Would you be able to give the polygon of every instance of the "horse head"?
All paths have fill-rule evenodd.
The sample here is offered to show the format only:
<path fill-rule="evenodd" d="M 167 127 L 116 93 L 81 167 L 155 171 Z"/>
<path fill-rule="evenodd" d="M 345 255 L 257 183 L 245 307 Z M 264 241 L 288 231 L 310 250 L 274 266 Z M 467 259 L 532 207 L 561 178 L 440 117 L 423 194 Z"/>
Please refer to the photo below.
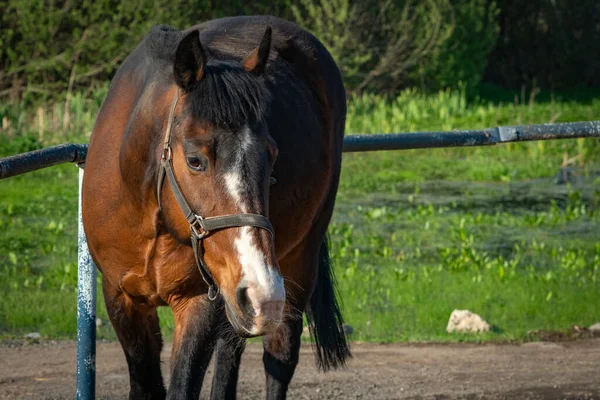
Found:
<path fill-rule="evenodd" d="M 192 228 L 192 242 L 197 239 L 200 246 L 199 265 L 201 272 L 208 274 L 207 283 L 216 285 L 223 298 L 228 319 L 239 334 L 246 337 L 265 334 L 274 330 L 282 321 L 285 299 L 284 283 L 275 254 L 273 233 L 268 220 L 271 175 L 278 151 L 264 120 L 269 101 L 269 93 L 266 87 L 264 73 L 271 47 L 271 28 L 267 29 L 259 45 L 241 61 L 222 60 L 210 57 L 201 43 L 198 30 L 187 33 L 179 43 L 174 57 L 173 76 L 177 88 L 168 121 L 163 160 L 172 171 L 165 173 L 171 183 L 171 190 L 159 189 L 158 195 L 164 222 L 170 233 L 180 241 L 190 240 L 190 224 Z M 203 223 L 227 215 L 233 223 L 215 230 L 206 229 Z M 186 217 L 186 208 L 176 196 L 179 189 L 189 211 Z"/>

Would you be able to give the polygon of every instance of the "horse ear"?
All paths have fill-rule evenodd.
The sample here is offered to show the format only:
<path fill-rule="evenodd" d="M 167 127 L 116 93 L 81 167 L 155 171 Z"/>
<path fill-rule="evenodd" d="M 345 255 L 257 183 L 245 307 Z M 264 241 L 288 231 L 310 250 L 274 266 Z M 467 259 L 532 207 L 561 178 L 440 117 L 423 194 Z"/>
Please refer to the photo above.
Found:
<path fill-rule="evenodd" d="M 252 73 L 259 75 L 263 72 L 266 66 L 268 59 L 270 51 L 271 45 L 271 38 L 272 30 L 270 26 L 268 26 L 264 34 L 258 47 L 253 50 L 242 62 L 244 69 Z"/>
<path fill-rule="evenodd" d="M 207 60 L 206 54 L 200 42 L 199 31 L 195 30 L 186 35 L 179 43 L 175 54 L 174 71 L 174 77 L 177 83 L 181 88 L 186 89 L 200 81 L 202 79 Z"/>

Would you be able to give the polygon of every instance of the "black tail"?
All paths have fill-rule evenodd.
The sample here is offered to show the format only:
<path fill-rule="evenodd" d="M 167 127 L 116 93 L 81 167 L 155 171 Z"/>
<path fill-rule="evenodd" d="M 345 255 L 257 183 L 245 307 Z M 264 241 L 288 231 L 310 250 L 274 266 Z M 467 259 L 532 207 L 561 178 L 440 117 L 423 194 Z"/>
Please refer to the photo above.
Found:
<path fill-rule="evenodd" d="M 314 340 L 314 347 L 317 358 L 317 365 L 322 371 L 326 371 L 344 366 L 347 358 L 352 357 L 344 328 L 342 315 L 336 297 L 336 288 L 335 277 L 330 262 L 327 239 L 321 244 L 316 286 L 310 300 L 310 308 L 307 312 L 310 333 Z"/>

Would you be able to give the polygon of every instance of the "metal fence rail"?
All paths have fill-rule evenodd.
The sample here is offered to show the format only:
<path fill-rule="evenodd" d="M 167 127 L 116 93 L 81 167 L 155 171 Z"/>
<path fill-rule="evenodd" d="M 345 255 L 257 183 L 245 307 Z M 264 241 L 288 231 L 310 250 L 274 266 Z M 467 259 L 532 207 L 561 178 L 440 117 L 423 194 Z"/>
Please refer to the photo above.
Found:
<path fill-rule="evenodd" d="M 482 146 L 489 146 L 504 143 L 544 140 L 600 137 L 600 121 L 511 126 L 499 127 L 477 130 L 402 133 L 390 134 L 348 135 L 344 138 L 343 152 L 354 152 L 432 148 Z M 79 164 L 84 163 L 87 153 L 87 144 L 64 144 L 60 145 L 0 159 L 0 179 L 63 163 L 72 162 Z"/>
<path fill-rule="evenodd" d="M 422 132 L 393 134 L 349 135 L 345 137 L 343 151 L 350 152 L 385 150 L 397 150 L 430 148 L 481 146 L 489 146 L 502 143 L 575 138 L 600 137 L 600 121 L 566 123 L 510 126 L 490 128 L 481 130 L 472 130 L 441 132 Z"/>
<path fill-rule="evenodd" d="M 24 153 L 1 159 L 0 160 L 0 179 L 9 177 L 44 168 L 64 163 L 72 163 L 81 164 L 85 162 L 87 154 L 88 145 L 84 144 L 74 144 L 68 143 L 60 145 Z"/>
<path fill-rule="evenodd" d="M 96 281 L 96 268 L 89 253 L 81 219 L 81 184 L 83 177 L 84 165 L 87 154 L 87 144 L 64 144 L 60 145 L 0 159 L 0 179 L 6 178 L 58 164 L 72 162 L 80 166 L 79 179 L 79 189 L 78 286 L 77 383 L 77 399 L 94 399 L 95 393 Z M 488 146 L 503 143 L 542 140 L 600 137 L 600 121 L 499 127 L 480 130 L 441 132 L 425 132 L 369 135 L 349 135 L 344 138 L 343 152 L 350 152 L 474 146 Z"/>

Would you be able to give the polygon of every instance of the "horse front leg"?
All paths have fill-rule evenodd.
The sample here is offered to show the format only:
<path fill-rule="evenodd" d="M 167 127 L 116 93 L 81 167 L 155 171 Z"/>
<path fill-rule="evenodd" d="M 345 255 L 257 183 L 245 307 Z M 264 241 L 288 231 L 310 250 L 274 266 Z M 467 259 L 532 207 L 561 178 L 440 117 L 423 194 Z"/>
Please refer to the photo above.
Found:
<path fill-rule="evenodd" d="M 175 322 L 175 328 L 171 360 L 171 379 L 167 394 L 167 399 L 198 399 L 201 391 L 203 380 L 215 345 L 215 327 L 218 322 L 217 311 L 221 302 L 208 300 L 206 295 L 187 298 L 182 298 L 171 304 Z"/>
<path fill-rule="evenodd" d="M 292 378 L 299 360 L 299 351 L 301 342 L 302 326 L 302 314 L 298 312 L 298 315 L 292 314 L 288 316 L 275 332 L 269 334 L 264 337 L 263 342 L 264 351 L 263 360 L 266 375 L 267 393 L 267 399 L 285 399 L 289 384 Z"/>
<path fill-rule="evenodd" d="M 245 348 L 245 340 L 237 335 L 229 323 L 226 323 L 226 327 L 220 332 L 216 347 L 214 365 L 214 373 L 211 392 L 211 400 L 227 399 L 230 400 L 236 399 L 236 394 L 241 357 Z"/>
<path fill-rule="evenodd" d="M 166 393 L 163 383 L 160 365 L 160 354 L 162 347 L 162 338 L 156 308 L 134 302 L 128 295 L 121 290 L 113 286 L 104 275 L 102 286 L 107 312 L 125 354 L 130 376 L 130 387 L 129 400 L 161 400 L 165 398 Z"/>

